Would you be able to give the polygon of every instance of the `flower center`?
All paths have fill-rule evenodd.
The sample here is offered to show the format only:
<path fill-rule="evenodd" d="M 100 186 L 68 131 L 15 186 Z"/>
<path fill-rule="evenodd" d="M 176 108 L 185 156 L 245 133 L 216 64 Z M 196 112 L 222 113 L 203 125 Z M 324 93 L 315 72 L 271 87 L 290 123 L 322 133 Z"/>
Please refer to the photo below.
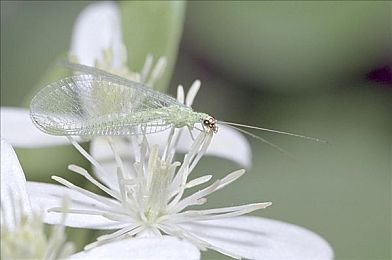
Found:
<path fill-rule="evenodd" d="M 135 163 L 136 177 L 129 180 L 120 176 L 120 185 L 124 185 L 122 189 L 127 190 L 123 194 L 123 200 L 124 204 L 128 205 L 131 213 L 137 211 L 139 216 L 139 220 L 146 226 L 153 226 L 154 224 L 158 224 L 157 221 L 160 217 L 166 214 L 166 209 L 171 197 L 171 186 L 177 167 L 181 164 L 177 162 L 172 163 L 161 159 L 159 155 L 159 147 L 155 144 L 151 149 L 148 161 L 146 165 L 144 165 L 143 160 Z M 131 181 L 132 185 L 129 185 L 129 181 Z"/>
<path fill-rule="evenodd" d="M 149 223 L 153 224 L 160 217 L 166 213 L 165 211 L 167 206 L 168 201 L 170 198 L 170 185 L 173 178 L 176 168 L 181 164 L 177 162 L 173 163 L 169 163 L 163 160 L 159 156 L 159 149 L 157 145 L 152 147 L 151 155 L 148 162 L 146 190 L 146 200 L 145 215 Z"/>

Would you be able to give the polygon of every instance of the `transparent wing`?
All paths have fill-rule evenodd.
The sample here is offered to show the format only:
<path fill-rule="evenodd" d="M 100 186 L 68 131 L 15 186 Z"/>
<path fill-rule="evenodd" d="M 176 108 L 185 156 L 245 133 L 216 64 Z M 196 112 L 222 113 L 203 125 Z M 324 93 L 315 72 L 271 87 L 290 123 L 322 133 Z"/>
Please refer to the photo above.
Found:
<path fill-rule="evenodd" d="M 33 99 L 31 103 L 31 116 L 34 123 L 44 132 L 54 135 L 74 135 L 83 136 L 106 135 L 129 135 L 158 132 L 171 127 L 165 118 L 171 115 L 166 115 L 167 108 L 171 106 L 184 106 L 173 98 L 149 88 L 139 83 L 108 75 L 89 74 L 91 75 L 78 75 L 62 79 L 49 85 L 40 91 Z"/>
<path fill-rule="evenodd" d="M 125 85 L 131 84 L 132 85 L 137 82 L 134 82 L 116 75 L 97 68 L 96 67 L 92 67 L 85 65 L 74 63 L 73 63 L 66 61 L 61 61 L 60 64 L 62 66 L 72 70 L 72 71 L 77 73 L 84 74 L 94 75 L 100 77 L 100 76 L 104 76 L 109 79 L 114 80 L 121 82 Z M 147 86 L 143 86 L 148 88 L 150 88 Z M 136 83 L 139 84 L 141 83 Z"/>

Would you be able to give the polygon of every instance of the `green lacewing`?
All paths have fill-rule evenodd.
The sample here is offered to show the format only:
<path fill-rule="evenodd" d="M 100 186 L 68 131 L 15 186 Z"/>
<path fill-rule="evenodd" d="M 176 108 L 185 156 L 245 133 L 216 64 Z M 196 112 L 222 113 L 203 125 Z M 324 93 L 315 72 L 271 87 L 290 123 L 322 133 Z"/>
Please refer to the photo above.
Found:
<path fill-rule="evenodd" d="M 66 63 L 65 66 L 80 73 L 76 75 L 61 79 L 48 85 L 38 92 L 32 100 L 30 110 L 32 120 L 41 131 L 53 135 L 78 136 L 96 136 L 105 135 L 109 136 L 130 135 L 139 135 L 159 132 L 173 127 L 178 128 L 187 127 L 191 129 L 195 128 L 205 132 L 216 133 L 218 129 L 218 124 L 225 124 L 281 150 L 280 148 L 264 139 L 237 127 L 242 127 L 283 134 L 323 142 L 319 139 L 276 130 L 228 122 L 219 121 L 208 114 L 195 111 L 191 108 L 181 103 L 169 95 L 156 91 L 141 83 L 132 81 L 95 68 L 79 64 Z M 200 124 L 202 129 L 196 127 L 195 124 Z"/>

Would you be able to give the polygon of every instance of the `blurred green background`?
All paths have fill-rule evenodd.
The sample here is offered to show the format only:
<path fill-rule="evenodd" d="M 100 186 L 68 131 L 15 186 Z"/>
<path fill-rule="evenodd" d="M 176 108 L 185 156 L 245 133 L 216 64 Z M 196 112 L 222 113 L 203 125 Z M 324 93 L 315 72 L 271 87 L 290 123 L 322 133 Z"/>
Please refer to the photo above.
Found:
<path fill-rule="evenodd" d="M 294 154 L 297 159 L 293 160 L 258 141 L 250 139 L 253 151 L 253 166 L 242 179 L 209 198 L 210 207 L 260 201 L 272 201 L 274 206 L 254 214 L 285 221 L 309 228 L 324 237 L 332 246 L 338 259 L 391 259 L 391 244 L 392 106 L 391 58 L 392 50 L 392 2 L 190 2 L 186 8 L 185 21 L 176 64 L 168 92 L 174 94 L 179 83 L 187 87 L 197 78 L 202 80 L 202 88 L 194 105 L 195 109 L 207 112 L 225 120 L 273 128 L 317 137 L 330 141 L 325 145 L 283 136 L 276 136 L 262 133 L 264 137 Z M 88 2 L 11 2 L 1 1 L 1 106 L 25 106 L 45 73 L 56 58 L 65 53 L 69 48 L 74 20 Z M 47 181 L 50 174 L 67 174 L 66 165 L 81 159 L 69 146 L 58 148 L 46 148 L 38 150 L 16 149 L 28 179 Z M 196 169 L 200 174 L 210 172 L 219 177 L 240 166 L 215 158 L 206 158 Z M 205 259 L 226 258 L 210 251 L 204 255 Z M 157 37 L 171 37 L 169 29 L 166 36 L 159 33 Z M 139 20 L 126 17 L 136 25 Z M 132 64 L 131 68 L 139 69 L 140 64 Z M 178 23 L 183 20 L 180 13 Z M 172 53 L 173 63 L 176 56 Z"/>

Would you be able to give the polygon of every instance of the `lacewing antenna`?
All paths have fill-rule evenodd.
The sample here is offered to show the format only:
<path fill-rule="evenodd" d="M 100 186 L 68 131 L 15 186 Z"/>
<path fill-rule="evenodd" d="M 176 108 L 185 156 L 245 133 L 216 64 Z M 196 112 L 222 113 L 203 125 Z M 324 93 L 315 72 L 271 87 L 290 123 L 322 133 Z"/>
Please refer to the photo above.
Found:
<path fill-rule="evenodd" d="M 253 126 L 242 124 L 230 122 L 223 121 L 219 121 L 219 123 L 221 123 L 237 130 L 266 144 L 276 149 L 282 153 L 295 160 L 296 159 L 293 155 L 277 145 L 272 143 L 265 139 L 259 136 L 241 128 L 240 127 L 259 130 L 274 133 L 286 135 L 300 138 L 323 143 L 328 143 L 327 141 L 317 138 L 302 135 L 281 131 L 272 129 Z"/>
<path fill-rule="evenodd" d="M 329 143 L 326 141 L 318 138 L 301 135 L 287 132 L 277 130 L 266 128 L 259 127 L 242 124 L 230 122 L 223 121 L 219 121 L 219 122 L 233 127 L 235 126 L 263 131 L 280 134 L 296 137 L 313 141 L 324 143 Z M 257 139 L 264 139 L 258 136 L 246 131 L 246 132 L 250 134 L 247 134 Z M 235 127 L 238 131 L 240 129 L 236 127 Z"/>
<path fill-rule="evenodd" d="M 245 130 L 238 127 L 232 126 L 234 125 L 225 124 L 229 127 L 237 130 L 243 133 L 260 141 L 267 144 L 268 145 L 276 149 L 282 153 L 295 160 L 296 158 L 289 152 L 285 150 L 279 146 L 270 142 L 267 140 L 250 132 Z"/>

